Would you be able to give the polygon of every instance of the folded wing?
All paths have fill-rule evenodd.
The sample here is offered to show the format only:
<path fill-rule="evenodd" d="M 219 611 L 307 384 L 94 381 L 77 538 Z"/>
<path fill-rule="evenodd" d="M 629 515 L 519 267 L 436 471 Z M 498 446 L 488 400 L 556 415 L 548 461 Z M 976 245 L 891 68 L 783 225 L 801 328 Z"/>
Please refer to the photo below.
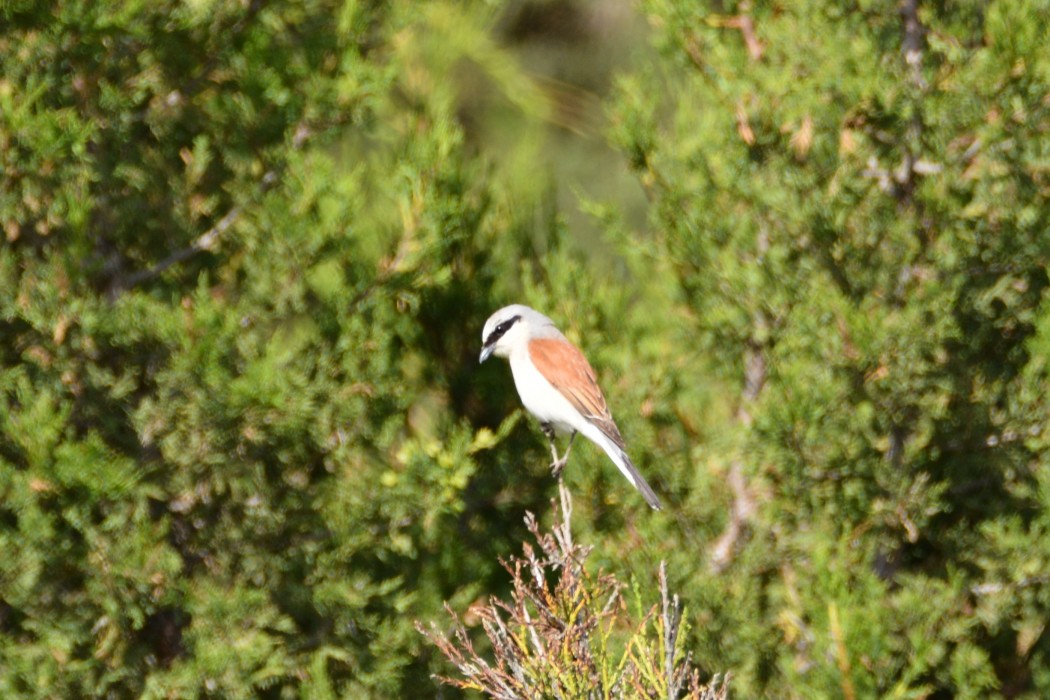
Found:
<path fill-rule="evenodd" d="M 534 365 L 569 402 L 572 406 L 597 427 L 622 450 L 626 446 L 609 410 L 593 369 L 581 351 L 567 341 L 559 339 L 536 339 L 529 342 L 529 353 Z"/>
<path fill-rule="evenodd" d="M 580 350 L 567 341 L 554 338 L 534 339 L 528 343 L 530 357 L 537 370 L 599 431 L 598 435 L 585 435 L 601 447 L 625 476 L 642 494 L 653 509 L 661 509 L 660 501 L 627 455 L 625 443 L 613 419 L 593 369 Z"/>

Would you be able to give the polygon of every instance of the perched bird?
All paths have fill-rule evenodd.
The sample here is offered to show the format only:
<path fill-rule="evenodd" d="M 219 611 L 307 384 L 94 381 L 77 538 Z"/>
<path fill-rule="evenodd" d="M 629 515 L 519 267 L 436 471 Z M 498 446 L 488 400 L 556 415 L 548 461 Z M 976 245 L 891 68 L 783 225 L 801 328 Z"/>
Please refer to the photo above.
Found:
<path fill-rule="evenodd" d="M 483 345 L 479 360 L 482 364 L 492 355 L 508 358 L 518 393 L 525 408 L 538 419 L 550 443 L 553 459 L 551 470 L 556 477 L 565 466 L 576 434 L 580 433 L 603 449 L 616 466 L 654 509 L 661 509 L 661 502 L 626 454 L 626 446 L 597 383 L 595 372 L 579 349 L 572 345 L 548 317 L 527 306 L 515 304 L 499 309 L 487 320 L 482 333 Z M 570 435 L 569 444 L 563 456 L 559 458 L 554 439 L 556 433 Z"/>

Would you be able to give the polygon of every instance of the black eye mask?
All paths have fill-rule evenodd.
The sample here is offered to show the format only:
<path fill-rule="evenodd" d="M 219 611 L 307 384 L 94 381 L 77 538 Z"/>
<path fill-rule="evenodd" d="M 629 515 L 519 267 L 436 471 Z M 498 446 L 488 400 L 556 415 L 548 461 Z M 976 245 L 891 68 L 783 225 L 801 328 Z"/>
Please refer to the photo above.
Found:
<path fill-rule="evenodd" d="M 516 315 L 505 321 L 499 323 L 486 339 L 484 345 L 487 347 L 492 345 L 500 339 L 515 323 L 521 319 L 521 315 Z"/>

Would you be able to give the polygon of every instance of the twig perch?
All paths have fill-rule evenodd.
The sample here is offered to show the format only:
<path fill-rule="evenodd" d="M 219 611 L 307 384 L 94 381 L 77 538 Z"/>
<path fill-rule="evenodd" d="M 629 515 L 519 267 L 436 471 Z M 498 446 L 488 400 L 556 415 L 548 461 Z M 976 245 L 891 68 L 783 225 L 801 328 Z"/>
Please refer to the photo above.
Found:
<path fill-rule="evenodd" d="M 542 532 L 533 513 L 526 514 L 525 522 L 536 544 L 524 544 L 523 554 L 502 562 L 513 579 L 509 600 L 494 599 L 473 609 L 491 646 L 491 661 L 478 655 L 469 632 L 455 612 L 446 606 L 452 619 L 452 631 L 443 635 L 434 623 L 415 625 L 457 669 L 459 678 L 439 677 L 439 681 L 464 689 L 471 689 L 498 700 L 531 700 L 538 697 L 637 700 L 665 697 L 669 700 L 725 700 L 728 696 L 728 674 L 704 686 L 689 654 L 680 653 L 683 610 L 679 596 L 669 594 L 665 564 L 661 564 L 659 575 L 660 603 L 653 606 L 640 623 L 626 620 L 627 608 L 622 596 L 623 585 L 612 574 L 587 572 L 584 564 L 592 548 L 575 543 L 571 533 L 572 500 L 568 490 L 559 480 L 559 497 L 551 503 L 556 514 L 549 532 Z M 634 634 L 620 643 L 610 643 L 610 639 L 634 628 Z"/>

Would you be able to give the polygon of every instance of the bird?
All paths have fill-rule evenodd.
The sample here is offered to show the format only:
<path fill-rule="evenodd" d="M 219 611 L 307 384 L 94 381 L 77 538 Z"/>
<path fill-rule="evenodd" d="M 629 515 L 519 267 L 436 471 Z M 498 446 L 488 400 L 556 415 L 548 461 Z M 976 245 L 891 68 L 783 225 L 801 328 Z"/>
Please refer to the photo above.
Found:
<path fill-rule="evenodd" d="M 619 470 L 655 510 L 661 509 L 661 502 L 627 455 L 625 442 L 607 405 L 593 369 L 581 351 L 568 340 L 549 317 L 525 305 L 513 304 L 494 312 L 484 324 L 479 364 L 494 356 L 508 359 L 517 391 L 526 410 L 537 419 L 550 444 L 553 461 L 550 467 L 554 476 L 558 478 L 566 464 L 576 435 L 581 434 L 603 450 Z M 559 458 L 555 441 L 556 433 L 570 435 L 565 454 Z"/>

